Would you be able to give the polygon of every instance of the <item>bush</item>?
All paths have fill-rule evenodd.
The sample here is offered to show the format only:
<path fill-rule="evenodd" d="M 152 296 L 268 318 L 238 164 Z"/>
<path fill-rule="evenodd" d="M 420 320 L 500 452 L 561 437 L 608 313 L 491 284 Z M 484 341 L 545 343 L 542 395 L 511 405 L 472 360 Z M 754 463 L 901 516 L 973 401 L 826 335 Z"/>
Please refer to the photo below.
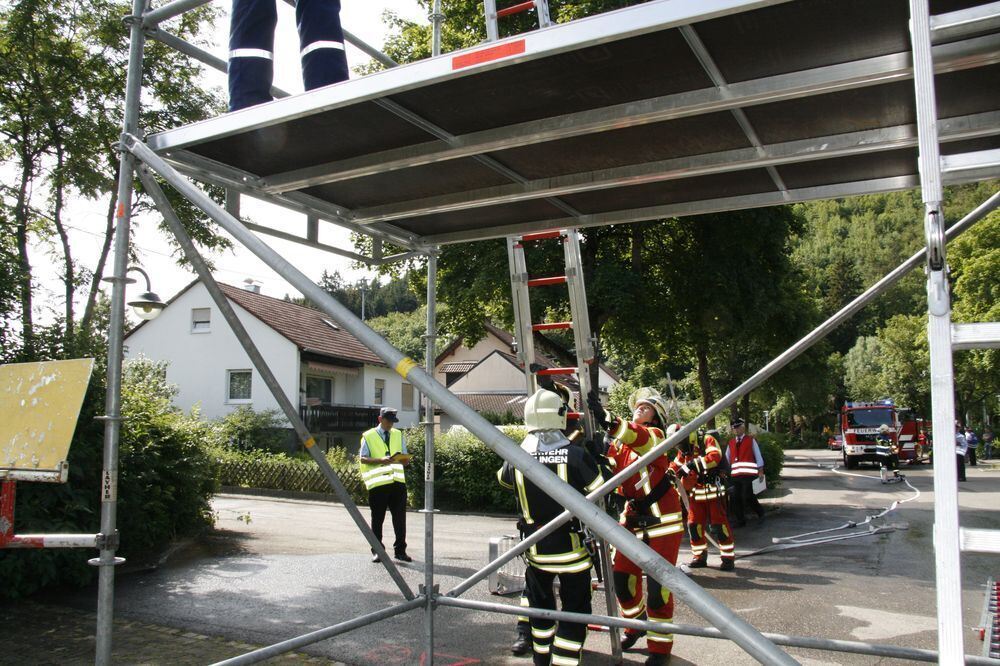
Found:
<path fill-rule="evenodd" d="M 502 464 L 502 459 L 470 432 L 462 428 L 456 428 L 435 436 L 435 507 L 444 509 L 511 514 L 515 513 L 516 507 L 513 494 L 499 485 L 495 474 Z M 411 507 L 424 507 L 424 428 L 417 427 L 406 430 L 406 439 L 408 451 L 415 456 L 407 471 L 407 484 Z M 520 442 L 525 435 L 522 427 L 505 426 L 500 429 L 515 442 Z"/>
<path fill-rule="evenodd" d="M 247 406 L 241 406 L 224 417 L 217 423 L 218 431 L 224 443 L 233 448 L 245 451 L 255 449 L 272 452 L 284 452 L 289 438 L 287 423 L 278 410 L 267 410 L 258 412 Z"/>
<path fill-rule="evenodd" d="M 211 524 L 210 497 L 214 489 L 214 470 L 202 447 L 203 439 L 211 437 L 210 429 L 196 418 L 182 414 L 169 404 L 175 390 L 165 382 L 165 365 L 142 359 L 127 363 L 123 373 L 117 515 L 121 544 L 117 554 L 132 560 L 152 555 L 174 538 L 198 532 Z M 69 481 L 65 484 L 19 483 L 15 519 L 16 533 L 97 533 L 100 529 L 100 499 L 104 426 L 94 418 L 104 413 L 104 377 L 99 368 L 91 379 L 69 455 Z M 80 549 L 0 550 L 0 595 L 13 599 L 55 584 L 85 585 L 94 578 L 97 569 L 86 564 L 92 553 Z"/>

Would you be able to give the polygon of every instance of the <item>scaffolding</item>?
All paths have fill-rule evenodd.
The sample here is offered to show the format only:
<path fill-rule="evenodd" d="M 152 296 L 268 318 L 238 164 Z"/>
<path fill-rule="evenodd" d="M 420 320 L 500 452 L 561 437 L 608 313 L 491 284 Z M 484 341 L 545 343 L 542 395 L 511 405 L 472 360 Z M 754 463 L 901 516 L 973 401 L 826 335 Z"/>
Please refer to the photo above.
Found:
<path fill-rule="evenodd" d="M 218 69 L 226 63 L 166 32 L 161 23 L 210 0 L 176 0 L 153 9 L 148 0 L 133 0 L 125 113 L 122 138 L 109 349 L 104 478 L 117 479 L 124 301 L 133 177 L 136 172 L 287 417 L 399 588 L 402 601 L 391 608 L 249 653 L 224 663 L 252 663 L 419 607 L 425 614 L 427 657 L 433 659 L 435 607 L 450 606 L 649 629 L 649 622 L 518 608 L 461 599 L 464 592 L 574 516 L 669 589 L 716 628 L 671 626 L 672 632 L 730 639 L 763 664 L 796 664 L 779 644 L 947 663 L 992 663 L 964 653 L 961 631 L 960 553 L 964 550 L 1000 552 L 1000 539 L 959 528 L 954 448 L 951 348 L 997 345 L 996 324 L 951 326 L 944 245 L 1000 204 L 998 193 L 946 231 L 940 208 L 942 185 L 1000 176 L 1000 2 L 940 0 L 932 17 L 926 0 L 742 0 L 658 0 L 559 26 L 539 10 L 540 29 L 453 53 L 440 55 L 441 2 L 434 4 L 434 56 L 426 60 L 146 137 L 138 125 L 144 43 L 154 38 Z M 927 246 L 651 451 L 584 499 L 432 378 L 437 255 L 440 245 L 560 229 L 572 229 L 919 187 L 923 190 Z M 920 264 L 927 275 L 935 443 L 941 453 L 934 468 L 939 651 L 761 633 L 607 516 L 594 502 L 779 370 Z M 228 304 L 173 212 L 156 177 L 177 190 L 420 390 L 426 400 L 425 581 L 416 592 L 410 589 L 351 501 Z M 443 595 L 433 575 L 433 405 L 438 405 L 568 509 L 564 514 Z M 422 254 L 428 265 L 427 368 L 404 356 L 261 240 L 257 234 L 274 235 L 376 265 Z M 306 232 L 299 236 L 238 220 L 238 195 L 245 193 L 307 215 Z M 115 539 L 101 539 L 96 663 L 110 664 Z M 367 257 L 319 242 L 320 220 L 373 237 L 373 254 Z M 101 534 L 115 535 L 116 497 L 102 500 Z M 219 206 L 186 177 L 227 189 L 229 206 Z M 402 255 L 382 256 L 384 243 L 403 248 Z M 390 67 L 393 61 L 364 45 L 363 50 Z"/>

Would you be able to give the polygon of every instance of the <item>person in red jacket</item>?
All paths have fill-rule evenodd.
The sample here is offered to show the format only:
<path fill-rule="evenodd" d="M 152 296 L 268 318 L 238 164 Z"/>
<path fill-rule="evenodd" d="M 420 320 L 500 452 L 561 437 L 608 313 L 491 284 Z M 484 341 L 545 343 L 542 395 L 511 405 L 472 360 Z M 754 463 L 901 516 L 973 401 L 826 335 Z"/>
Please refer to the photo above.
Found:
<path fill-rule="evenodd" d="M 720 552 L 721 570 L 732 571 L 735 565 L 735 546 L 732 531 L 728 521 L 725 501 L 726 491 L 725 480 L 719 472 L 722 465 L 723 455 L 717 440 L 703 430 L 691 433 L 688 441 L 680 445 L 676 456 L 669 466 L 670 471 L 681 479 L 689 498 L 689 504 L 687 522 L 692 558 L 687 567 L 692 568 L 703 568 L 707 566 L 708 552 L 708 540 L 706 534 L 706 525 Z"/>
<path fill-rule="evenodd" d="M 663 455 L 654 460 L 649 466 L 628 478 L 617 491 L 627 501 L 618 521 L 672 564 L 676 564 L 684 529 L 680 500 L 668 474 L 669 458 Z M 596 420 L 607 432 L 611 441 L 607 455 L 613 472 L 617 473 L 666 439 L 667 403 L 655 389 L 645 388 L 637 390 L 630 399 L 630 407 L 634 409 L 631 422 L 606 413 L 595 393 L 590 395 L 588 405 Z M 673 621 L 674 598 L 671 591 L 652 578 L 648 578 L 645 599 L 643 595 L 643 571 L 634 563 L 615 549 L 612 556 L 614 587 L 623 617 L 669 623 Z M 672 633 L 650 632 L 646 637 L 649 654 L 646 664 L 661 665 L 669 662 L 673 641 Z M 645 632 L 626 629 L 622 644 L 623 651 L 632 648 Z"/>
<path fill-rule="evenodd" d="M 764 462 L 758 445 L 755 439 L 746 433 L 745 420 L 736 417 L 730 424 L 734 434 L 733 438 L 729 440 L 726 453 L 731 469 L 730 476 L 733 484 L 734 492 L 732 507 L 738 528 L 746 525 L 746 514 L 749 509 L 755 511 L 761 523 L 764 519 L 764 510 L 756 498 L 752 486 L 755 479 L 764 477 Z"/>

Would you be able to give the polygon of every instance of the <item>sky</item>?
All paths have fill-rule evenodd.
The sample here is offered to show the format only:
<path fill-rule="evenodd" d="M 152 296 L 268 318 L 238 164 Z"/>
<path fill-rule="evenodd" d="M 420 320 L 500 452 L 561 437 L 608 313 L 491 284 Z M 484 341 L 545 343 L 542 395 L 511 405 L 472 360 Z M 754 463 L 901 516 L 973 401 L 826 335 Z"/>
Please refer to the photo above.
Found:
<path fill-rule="evenodd" d="M 138 263 L 150 275 L 153 290 L 167 301 L 195 278 L 193 271 L 178 266 L 165 237 L 157 228 L 158 219 L 150 215 L 133 218 L 132 237 L 141 259 Z M 381 48 L 387 32 L 381 17 L 385 10 L 392 10 L 404 18 L 426 23 L 428 18 L 415 0 L 344 0 L 341 16 L 343 27 L 376 48 Z M 206 256 L 215 264 L 215 280 L 240 287 L 248 278 L 260 285 L 262 294 L 282 298 L 287 294 L 298 295 L 297 291 L 249 252 L 238 247 L 233 251 Z M 74 258 L 78 265 L 90 268 L 95 267 L 103 237 L 106 201 L 75 200 L 68 205 L 67 216 Z M 374 277 L 374 273 L 352 268 L 349 259 L 269 236 L 261 237 L 315 282 L 325 272 L 337 271 L 348 281 Z M 293 94 L 303 91 L 298 56 L 298 42 L 294 21 L 294 8 L 277 0 L 279 21 L 275 45 L 275 86 Z M 43 297 L 36 302 L 51 303 L 39 315 L 39 321 L 50 321 L 54 312 L 63 310 L 58 273 L 62 265 L 61 253 L 54 248 L 37 245 L 33 248 L 32 263 L 38 274 Z M 243 196 L 241 213 L 256 223 L 304 235 L 305 216 Z M 217 23 L 212 54 L 225 59 L 228 41 L 228 0 L 218 0 L 226 14 Z M 352 250 L 348 232 L 325 222 L 321 226 L 319 242 Z M 225 90 L 225 75 L 205 67 L 205 84 Z M 347 48 L 348 62 L 351 70 L 370 59 L 348 43 Z M 141 282 L 130 286 L 126 295 L 130 298 L 146 289 Z M 166 0 L 157 0 L 153 6 L 163 5 Z M 114 256 L 109 258 L 109 272 Z"/>

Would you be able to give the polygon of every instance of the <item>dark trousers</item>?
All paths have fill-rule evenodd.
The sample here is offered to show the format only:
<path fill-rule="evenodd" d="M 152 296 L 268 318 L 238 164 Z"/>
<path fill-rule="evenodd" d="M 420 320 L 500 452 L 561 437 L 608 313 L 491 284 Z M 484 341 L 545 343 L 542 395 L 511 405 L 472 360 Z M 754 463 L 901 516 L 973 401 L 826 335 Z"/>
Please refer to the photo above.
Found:
<path fill-rule="evenodd" d="M 559 595 L 563 611 L 587 614 L 591 613 L 591 578 L 590 569 L 579 573 L 557 574 L 547 572 L 530 565 L 526 567 L 526 593 L 530 607 L 535 608 L 555 610 L 556 606 L 553 584 L 558 574 L 560 584 Z M 554 637 L 549 633 L 557 621 L 550 619 L 530 618 L 535 665 L 549 665 L 551 656 L 559 655 L 566 658 L 579 660 L 587 631 L 587 625 L 579 623 L 559 622 Z M 579 650 L 554 645 L 554 638 L 560 638 L 572 645 L 579 644 Z M 548 646 L 552 654 L 538 651 Z"/>
<path fill-rule="evenodd" d="M 976 445 L 969 445 L 967 453 L 969 460 L 969 464 L 972 466 L 977 466 L 977 452 Z"/>
<path fill-rule="evenodd" d="M 755 476 L 732 476 L 731 481 L 733 488 L 733 493 L 730 500 L 732 510 L 737 523 L 745 523 L 747 511 L 754 511 L 759 518 L 765 514 L 754 493 L 752 486 Z"/>
<path fill-rule="evenodd" d="M 405 552 L 407 546 L 406 539 L 406 513 L 407 493 L 405 483 L 395 482 L 369 490 L 369 503 L 371 515 L 371 527 L 377 539 L 382 543 L 383 525 L 387 508 L 391 516 L 395 537 L 394 550 L 397 554 Z"/>
<path fill-rule="evenodd" d="M 270 92 L 273 76 L 273 55 L 274 33 L 277 20 L 276 0 L 233 0 L 230 30 L 229 86 L 230 112 L 272 100 Z M 340 0 L 297 0 L 296 5 L 296 21 L 299 31 L 304 88 L 309 90 L 349 79 L 346 56 L 343 46 L 344 39 L 340 21 Z"/>
<path fill-rule="evenodd" d="M 965 458 L 965 454 L 956 454 L 957 462 L 957 476 L 959 481 L 966 481 Z"/>

